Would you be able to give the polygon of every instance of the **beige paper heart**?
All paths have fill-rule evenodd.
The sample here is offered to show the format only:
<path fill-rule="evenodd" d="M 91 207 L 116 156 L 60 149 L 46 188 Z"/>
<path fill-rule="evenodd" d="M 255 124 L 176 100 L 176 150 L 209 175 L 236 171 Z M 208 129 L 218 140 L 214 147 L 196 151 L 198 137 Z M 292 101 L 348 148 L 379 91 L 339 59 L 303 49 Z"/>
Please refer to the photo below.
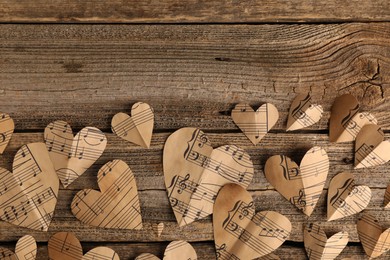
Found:
<path fill-rule="evenodd" d="M 163 231 L 164 227 L 164 223 L 160 222 L 161 223 L 155 224 L 154 228 L 158 237 L 160 237 Z"/>
<path fill-rule="evenodd" d="M 336 258 L 342 251 L 346 246 L 349 240 L 348 233 L 343 231 L 335 234 L 328 238 L 324 231 L 322 230 L 320 226 L 316 224 L 311 223 L 305 226 L 304 233 L 304 244 L 306 252 L 310 260 L 320 260 L 324 259 L 331 260 Z"/>
<path fill-rule="evenodd" d="M 355 169 L 359 168 L 363 168 L 372 167 L 380 165 L 387 163 L 390 159 L 390 141 L 384 141 L 384 134 L 380 127 L 376 125 L 370 124 L 363 127 L 359 133 L 356 138 L 355 147 Z"/>
<path fill-rule="evenodd" d="M 120 260 L 119 256 L 115 251 L 108 247 L 96 247 L 87 252 L 82 258 L 82 260 Z"/>
<path fill-rule="evenodd" d="M 59 186 L 59 181 L 44 143 L 31 143 L 21 147 L 15 155 L 13 163 L 13 173 L 0 167 L 0 218 L 12 224 L 36 230 L 47 231 L 51 221 L 57 201 L 57 197 Z"/>
<path fill-rule="evenodd" d="M 70 125 L 63 121 L 56 121 L 51 123 L 45 128 L 44 135 L 46 146 L 49 152 L 50 156 L 59 178 L 64 187 L 68 186 L 88 169 L 102 154 L 106 146 L 107 140 L 105 135 L 98 129 L 94 127 L 84 127 L 74 138 Z"/>
<path fill-rule="evenodd" d="M 72 214 L 82 222 L 90 225 L 107 228 L 130 229 L 142 229 L 142 221 L 137 186 L 133 173 L 127 164 L 121 160 L 114 160 L 107 163 L 100 168 L 97 178 L 100 191 L 89 189 L 85 189 L 78 192 L 73 199 L 71 206 Z"/>
<path fill-rule="evenodd" d="M 390 208 L 390 183 L 387 187 L 385 194 L 384 203 L 384 207 L 386 208 Z"/>
<path fill-rule="evenodd" d="M 375 258 L 387 252 L 390 248 L 390 228 L 383 230 L 381 226 L 377 220 L 372 216 L 368 214 L 364 214 L 357 222 L 357 227 L 359 238 L 363 246 L 365 252 L 369 257 Z"/>
<path fill-rule="evenodd" d="M 365 112 L 359 114 L 359 108 L 360 106 L 357 100 L 354 96 L 349 94 L 345 94 L 335 99 L 334 103 L 331 110 L 329 130 L 329 142 L 346 142 L 355 140 L 356 136 L 364 125 L 371 124 L 376 124 L 377 120 L 372 114 Z"/>
<path fill-rule="evenodd" d="M 170 135 L 165 144 L 164 148 L 163 161 L 165 184 L 167 188 L 169 200 L 178 223 L 182 226 L 212 214 L 214 201 L 219 190 L 222 186 L 228 183 L 236 183 L 242 185 L 245 189 L 249 184 L 253 177 L 253 164 L 248 154 L 243 150 L 233 145 L 226 145 L 213 149 L 207 137 L 201 130 L 194 128 L 182 128 Z"/>
<path fill-rule="evenodd" d="M 328 174 L 329 166 L 329 159 L 325 150 L 320 147 L 312 147 L 304 156 L 299 167 L 297 164 L 288 157 L 283 155 L 276 155 L 269 158 L 265 165 L 265 176 L 272 186 L 282 195 L 305 214 L 309 217 L 314 209 L 317 202 L 320 197 Z"/>
<path fill-rule="evenodd" d="M 242 131 L 249 139 L 254 145 L 258 144 L 260 141 L 267 133 L 276 123 L 279 117 L 279 114 L 277 109 L 273 104 L 267 103 L 260 106 L 255 112 L 250 105 L 246 104 L 237 104 L 230 114 L 234 122 Z"/>
<path fill-rule="evenodd" d="M 2 248 L 0 246 L 0 259 L 3 260 L 32 260 L 36 259 L 37 249 L 37 245 L 35 240 L 32 236 L 28 235 L 25 235 L 19 239 L 16 245 L 15 252 L 15 253 L 9 250 L 10 249 Z"/>
<path fill-rule="evenodd" d="M 13 119 L 7 114 L 3 113 L 0 113 L 0 154 L 2 154 L 3 153 L 11 138 L 15 128 Z"/>
<path fill-rule="evenodd" d="M 164 255 L 163 260 L 176 260 L 180 259 L 191 260 L 196 260 L 197 256 L 196 252 L 192 246 L 188 242 L 184 241 L 172 241 L 167 247 L 164 253 Z M 148 253 L 144 253 L 135 258 L 135 260 L 160 260 L 159 258 L 152 254 Z"/>
<path fill-rule="evenodd" d="M 327 205 L 327 217 L 328 221 L 339 219 L 345 217 L 359 213 L 367 207 L 370 201 L 371 197 L 371 189 L 367 186 L 361 185 L 359 186 L 355 185 L 354 179 L 352 174 L 344 172 L 333 177 L 329 184 Z"/>
<path fill-rule="evenodd" d="M 214 237 L 216 249 L 217 259 L 252 259 L 268 255 L 282 245 L 289 236 L 291 231 L 291 223 L 286 217 L 276 212 L 270 211 L 264 211 L 256 213 L 252 197 L 243 187 L 235 184 L 226 184 L 219 192 L 214 207 L 213 219 Z"/>
<path fill-rule="evenodd" d="M 310 93 L 306 94 L 301 94 L 296 97 L 292 103 L 289 113 L 287 125 L 287 131 L 291 131 L 301 129 L 313 125 L 319 121 L 322 117 L 323 109 L 321 105 L 313 104 L 311 98 Z"/>

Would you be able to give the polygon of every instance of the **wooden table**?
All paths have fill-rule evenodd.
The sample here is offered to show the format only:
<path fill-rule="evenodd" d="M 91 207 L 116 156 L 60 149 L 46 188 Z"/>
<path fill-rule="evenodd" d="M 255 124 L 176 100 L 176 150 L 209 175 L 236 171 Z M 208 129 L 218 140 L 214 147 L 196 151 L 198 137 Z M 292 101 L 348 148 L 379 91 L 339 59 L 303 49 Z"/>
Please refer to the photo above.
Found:
<path fill-rule="evenodd" d="M 168 201 L 163 179 L 162 151 L 165 140 L 176 129 L 187 126 L 199 127 L 209 135 L 213 145 L 236 144 L 249 151 L 255 166 L 255 177 L 249 189 L 254 198 L 257 210 L 275 210 L 287 216 L 293 223 L 292 233 L 288 241 L 275 252 L 282 259 L 306 259 L 303 243 L 303 225 L 310 221 L 318 221 L 329 232 L 344 230 L 349 231 L 350 243 L 339 258 L 355 256 L 359 259 L 366 259 L 356 231 L 357 215 L 337 221 L 326 222 L 326 191 L 331 177 L 342 171 L 351 171 L 359 183 L 369 184 L 374 194 L 366 211 L 374 215 L 385 226 L 390 226 L 390 211 L 383 210 L 383 199 L 386 186 L 390 183 L 389 164 L 369 169 L 353 170 L 353 143 L 333 144 L 328 143 L 328 127 L 329 111 L 335 97 L 345 93 L 352 93 L 360 100 L 363 110 L 372 111 L 390 139 L 390 3 L 386 0 L 341 1 L 329 0 L 323 3 L 308 0 L 242 1 L 179 1 L 175 0 L 155 1 L 103 1 L 91 0 L 47 1 L 4 1 L 0 2 L 0 62 L 0 111 L 9 113 L 15 120 L 16 130 L 6 151 L 0 158 L 1 166 L 11 170 L 14 155 L 20 146 L 27 143 L 43 141 L 43 130 L 48 123 L 59 119 L 69 121 L 75 132 L 85 126 L 95 126 L 107 133 L 108 146 L 101 158 L 83 175 L 66 189 L 61 188 L 54 219 L 48 232 L 37 232 L 0 222 L 0 245 L 13 249 L 17 239 L 26 234 L 32 234 L 38 242 L 38 259 L 47 259 L 47 242 L 50 236 L 59 231 L 71 231 L 82 241 L 84 252 L 96 246 L 105 245 L 117 251 L 122 259 L 132 259 L 145 251 L 161 256 L 169 241 L 183 239 L 192 243 L 200 259 L 215 259 L 211 218 L 199 221 L 182 228 L 178 227 Z M 135 174 L 139 190 L 144 229 L 140 231 L 124 231 L 94 228 L 81 223 L 72 216 L 69 203 L 77 191 L 84 188 L 97 188 L 96 173 L 105 162 L 116 158 L 126 161 Z M 327 184 L 315 211 L 309 219 L 302 214 L 269 185 L 264 176 L 263 167 L 268 157 L 275 154 L 285 154 L 299 162 L 306 150 L 315 144 L 325 147 L 330 157 L 331 166 Z M 129 113 L 132 104 L 141 100 L 152 105 L 155 112 L 155 125 L 151 148 L 144 149 L 126 142 L 111 133 L 110 122 L 113 115 L 120 111 Z M 235 104 L 242 101 L 257 106 L 265 102 L 273 102 L 280 110 L 280 118 L 276 126 L 258 146 L 253 146 L 231 120 L 230 113 Z M 325 115 L 319 123 L 310 128 L 291 133 L 285 132 L 288 109 L 295 95 L 310 91 L 315 100 L 324 106 Z M 165 228 L 161 237 L 157 237 L 152 227 L 157 222 L 165 222 Z M 378 259 L 389 259 L 389 253 Z"/>

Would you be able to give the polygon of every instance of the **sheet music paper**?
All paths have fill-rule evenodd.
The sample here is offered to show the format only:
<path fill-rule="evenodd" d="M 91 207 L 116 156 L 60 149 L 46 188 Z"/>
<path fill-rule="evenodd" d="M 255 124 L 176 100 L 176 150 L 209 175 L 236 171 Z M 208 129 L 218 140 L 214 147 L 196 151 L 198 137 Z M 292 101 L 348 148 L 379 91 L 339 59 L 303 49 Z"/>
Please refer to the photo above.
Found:
<path fill-rule="evenodd" d="M 385 194 L 384 202 L 384 206 L 386 209 L 390 208 L 390 183 L 387 187 Z"/>
<path fill-rule="evenodd" d="M 167 247 L 164 253 L 164 255 L 163 260 L 181 260 L 179 259 L 188 260 L 197 260 L 197 256 L 196 252 L 192 246 L 188 242 L 184 241 L 180 240 L 182 241 L 172 241 Z M 161 259 L 152 254 L 148 253 L 144 253 L 135 258 L 135 260 L 159 260 Z"/>
<path fill-rule="evenodd" d="M 59 232 L 50 237 L 48 244 L 48 252 L 49 260 L 81 260 L 83 256 L 83 252 L 81 244 L 77 237 L 73 233 L 67 232 Z"/>
<path fill-rule="evenodd" d="M 327 208 L 327 217 L 328 221 L 334 220 L 353 215 L 360 212 L 365 209 L 368 205 L 371 199 L 371 190 L 368 186 L 362 185 L 356 185 L 352 173 L 343 172 L 336 175 L 330 182 L 328 191 Z"/>
<path fill-rule="evenodd" d="M 255 213 L 255 208 L 253 200 L 250 194 L 242 187 L 236 184 L 227 184 L 219 191 L 214 207 L 213 219 L 214 237 L 216 249 L 217 259 L 226 260 L 230 259 L 239 260 L 239 259 L 246 260 L 253 259 L 268 255 L 282 245 L 289 236 L 291 231 L 291 224 L 288 218 L 274 211 L 263 211 Z"/>
<path fill-rule="evenodd" d="M 281 155 L 276 155 L 269 158 L 265 165 L 265 175 L 269 183 L 282 195 L 305 214 L 309 217 L 311 215 L 319 198 L 320 198 L 328 174 L 329 166 L 329 159 L 326 151 L 322 148 L 316 146 L 307 151 L 299 166 L 287 156 Z"/>
<path fill-rule="evenodd" d="M 328 238 L 326 234 L 318 224 L 311 223 L 306 225 L 304 229 L 304 244 L 307 255 L 310 260 L 320 260 L 324 259 L 331 260 L 336 258 L 342 251 L 346 247 L 349 240 L 348 233 L 343 231 L 337 233 Z"/>
<path fill-rule="evenodd" d="M 138 102 L 133 105 L 131 111 L 131 117 L 127 114 L 123 113 L 117 113 L 112 119 L 111 125 L 113 133 L 126 140 L 146 148 L 150 147 L 154 123 L 154 113 L 152 108 L 147 103 Z"/>
<path fill-rule="evenodd" d="M 130 229 L 142 229 L 142 221 L 137 186 L 133 173 L 127 164 L 121 160 L 113 160 L 102 166 L 98 173 L 97 178 L 100 191 L 89 189 L 85 189 L 78 192 L 73 199 L 71 205 L 71 209 L 74 216 L 82 222 L 94 226 L 105 228 Z"/>
<path fill-rule="evenodd" d="M 45 128 L 44 135 L 46 146 L 59 178 L 64 187 L 68 186 L 88 169 L 101 155 L 105 149 L 107 142 L 106 135 L 98 129 L 94 127 L 84 127 L 74 138 L 70 125 L 64 121 L 56 121 L 51 123 Z"/>
<path fill-rule="evenodd" d="M 268 103 L 261 105 L 255 112 L 250 105 L 241 103 L 242 104 L 237 104 L 230 114 L 234 122 L 242 131 L 249 139 L 254 145 L 258 144 L 260 141 L 267 133 L 277 122 L 279 115 L 277 108 L 272 104 Z"/>
<path fill-rule="evenodd" d="M 161 259 L 152 254 L 148 253 L 144 253 L 135 258 L 135 260 L 159 260 Z"/>
<path fill-rule="evenodd" d="M 236 183 L 245 188 L 249 185 L 253 177 L 253 164 L 248 154 L 242 149 L 233 145 L 226 145 L 213 149 L 209 140 L 205 133 L 198 129 L 194 128 L 182 128 L 173 133 L 167 140 L 164 147 L 163 161 L 165 184 L 167 188 L 169 200 L 180 227 L 212 214 L 215 199 L 220 188 L 227 183 Z"/>
<path fill-rule="evenodd" d="M 119 256 L 115 251 L 110 248 L 106 247 L 97 247 L 87 252 L 82 258 L 82 260 L 120 260 Z"/>
<path fill-rule="evenodd" d="M 359 113 L 360 106 L 356 98 L 352 95 L 348 94 L 345 94 L 335 99 L 334 103 L 331 109 L 330 123 L 329 128 L 329 142 L 347 142 L 355 140 L 356 136 L 364 125 L 371 124 L 377 124 L 377 120 L 372 114 L 365 112 Z"/>
<path fill-rule="evenodd" d="M 15 127 L 13 119 L 7 114 L 3 113 L 0 113 L 0 154 L 2 154 L 3 153 L 11 138 Z"/>
<path fill-rule="evenodd" d="M 32 236 L 28 235 L 24 235 L 26 236 L 21 237 L 18 241 L 15 248 L 15 253 L 11 251 L 8 249 L 0 247 L 0 259 L 3 260 L 34 260 L 36 259 L 37 249 L 37 245 L 35 240 Z"/>
<path fill-rule="evenodd" d="M 59 186 L 59 181 L 44 143 L 30 143 L 21 147 L 17 152 L 14 158 L 13 165 L 13 171 L 12 173 L 5 169 L 0 167 L 0 219 L 12 224 L 36 230 L 47 231 L 53 216 L 55 207 L 57 202 L 57 197 Z"/>

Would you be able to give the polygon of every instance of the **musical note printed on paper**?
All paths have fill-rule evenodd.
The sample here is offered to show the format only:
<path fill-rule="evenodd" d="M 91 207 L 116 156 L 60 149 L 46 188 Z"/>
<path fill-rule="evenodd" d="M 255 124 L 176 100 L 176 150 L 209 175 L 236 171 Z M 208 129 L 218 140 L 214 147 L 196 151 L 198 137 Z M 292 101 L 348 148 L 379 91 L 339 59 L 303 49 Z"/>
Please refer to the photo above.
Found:
<path fill-rule="evenodd" d="M 51 123 L 45 128 L 44 135 L 45 143 L 51 159 L 61 182 L 65 188 L 68 186 L 88 169 L 101 155 L 104 151 L 107 143 L 107 139 L 103 132 L 94 127 L 84 127 L 74 138 L 70 125 L 63 121 L 56 121 Z"/>
<path fill-rule="evenodd" d="M 215 199 L 220 188 L 227 183 L 236 183 L 245 188 L 249 185 L 253 177 L 253 164 L 248 154 L 242 149 L 233 145 L 226 145 L 213 149 L 207 137 L 201 130 L 194 128 L 182 128 L 173 133 L 167 140 L 164 147 L 163 162 L 165 184 L 167 188 L 169 200 L 180 227 L 212 214 L 213 207 Z"/>
<path fill-rule="evenodd" d="M 15 127 L 13 119 L 7 114 L 3 113 L 0 113 L 0 154 L 2 154 L 3 153 L 11 138 Z"/>
<path fill-rule="evenodd" d="M 270 184 L 282 195 L 305 214 L 309 217 L 314 209 L 317 202 L 321 195 L 329 170 L 329 159 L 325 150 L 320 147 L 314 147 L 307 151 L 299 166 L 287 156 L 281 155 L 276 155 L 269 158 L 265 165 L 265 176 Z"/>
<path fill-rule="evenodd" d="M 96 247 L 86 253 L 82 258 L 82 260 L 120 260 L 119 256 L 115 251 L 108 247 Z"/>
<path fill-rule="evenodd" d="M 83 252 L 81 244 L 77 237 L 73 233 L 67 232 L 59 232 L 50 237 L 48 244 L 48 252 L 49 260 L 81 260 L 83 256 Z"/>
<path fill-rule="evenodd" d="M 371 199 L 371 190 L 368 186 L 362 185 L 356 185 L 352 173 L 342 172 L 333 177 L 329 185 L 328 194 L 327 217 L 328 221 L 334 220 L 349 216 L 360 212 L 365 209 L 368 205 Z"/>
<path fill-rule="evenodd" d="M 197 260 L 197 256 L 196 252 L 192 246 L 188 242 L 184 241 L 172 241 L 167 247 L 164 253 L 164 255 L 163 260 L 175 260 L 179 259 L 192 260 Z M 135 258 L 135 260 L 159 260 L 161 259 L 155 256 L 155 255 L 148 253 L 144 253 Z"/>
<path fill-rule="evenodd" d="M 384 203 L 384 208 L 388 209 L 389 207 L 390 209 L 390 183 L 387 187 L 385 194 Z"/>
<path fill-rule="evenodd" d="M 273 211 L 264 211 L 255 213 L 255 209 L 253 200 L 250 194 L 242 187 L 236 184 L 227 184 L 219 191 L 214 207 L 213 219 L 214 237 L 216 249 L 217 259 L 226 260 L 233 259 L 237 260 L 241 259 L 243 260 L 252 259 L 268 255 L 282 245 L 290 235 L 291 229 L 291 223 L 285 216 Z"/>
<path fill-rule="evenodd" d="M 8 249 L 0 247 L 0 259 L 3 260 L 34 260 L 36 259 L 37 249 L 37 245 L 35 240 L 32 236 L 28 235 L 25 235 L 19 239 L 16 245 L 15 252 L 13 252 Z"/>
<path fill-rule="evenodd" d="M 255 112 L 250 105 L 246 104 L 237 104 L 230 114 L 234 122 L 242 131 L 249 139 L 254 145 L 258 144 L 261 140 L 267 133 L 277 122 L 279 115 L 277 108 L 273 104 L 267 103 L 260 106 Z"/>
<path fill-rule="evenodd" d="M 375 217 L 366 213 L 357 221 L 357 228 L 358 234 L 364 250 L 366 254 L 372 258 L 378 257 L 386 252 L 390 249 L 390 227 L 384 230 Z"/>
<path fill-rule="evenodd" d="M 113 133 L 126 140 L 146 148 L 150 147 L 154 123 L 154 113 L 152 108 L 148 104 L 140 102 L 136 102 L 132 107 L 131 112 L 131 117 L 127 114 L 123 113 L 117 113 L 112 119 L 111 125 Z"/>
<path fill-rule="evenodd" d="M 320 260 L 324 259 L 331 260 L 336 258 L 342 251 L 346 246 L 349 240 L 349 236 L 347 232 L 342 231 L 335 234 L 328 238 L 326 234 L 318 224 L 311 223 L 306 225 L 304 229 L 304 244 L 307 255 L 310 260 Z"/>
<path fill-rule="evenodd" d="M 0 219 L 12 224 L 36 230 L 47 231 L 52 218 L 57 201 L 57 197 L 59 188 L 59 181 L 44 143 L 31 143 L 21 147 L 17 152 L 14 158 L 13 165 L 13 172 L 11 173 L 6 169 L 0 168 Z"/>
<path fill-rule="evenodd" d="M 368 124 L 377 124 L 377 120 L 372 114 L 365 112 L 359 113 L 360 106 L 357 100 L 354 96 L 349 94 L 345 94 L 335 99 L 334 103 L 331 109 L 330 121 L 329 130 L 329 142 L 347 142 L 355 140 L 362 127 Z"/>

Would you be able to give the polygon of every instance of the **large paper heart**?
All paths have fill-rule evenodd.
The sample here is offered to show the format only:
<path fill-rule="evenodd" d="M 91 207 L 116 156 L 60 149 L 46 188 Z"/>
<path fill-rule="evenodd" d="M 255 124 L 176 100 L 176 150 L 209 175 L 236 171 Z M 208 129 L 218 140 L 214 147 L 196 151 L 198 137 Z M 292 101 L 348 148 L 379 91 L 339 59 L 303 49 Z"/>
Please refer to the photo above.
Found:
<path fill-rule="evenodd" d="M 96 247 L 87 252 L 82 258 L 82 260 L 120 260 L 119 256 L 115 251 L 108 247 Z"/>
<path fill-rule="evenodd" d="M 150 147 L 154 123 L 154 115 L 153 110 L 147 103 L 138 102 L 133 105 L 131 111 L 131 116 L 124 113 L 117 113 L 112 119 L 111 125 L 113 133 L 126 140 L 139 145 L 146 148 Z"/>
<path fill-rule="evenodd" d="M 44 135 L 46 145 L 50 155 L 50 157 L 57 172 L 59 178 L 64 186 L 64 188 L 68 186 L 88 169 L 102 154 L 106 146 L 107 140 L 105 135 L 98 129 L 94 127 L 84 127 L 74 138 L 70 125 L 63 121 L 56 121 L 51 123 L 45 128 Z"/>
<path fill-rule="evenodd" d="M 57 201 L 57 197 L 59 186 L 59 181 L 44 143 L 31 143 L 21 147 L 15 155 L 13 163 L 13 174 L 6 169 L 0 168 L 0 218 L 12 224 L 36 230 L 47 231 L 52 218 Z"/>
<path fill-rule="evenodd" d="M 368 214 L 364 214 L 357 222 L 357 227 L 359 238 L 367 255 L 373 258 L 377 257 L 383 254 L 390 249 L 390 228 L 383 230 L 377 219 L 372 216 Z"/>
<path fill-rule="evenodd" d="M 3 153 L 11 138 L 15 128 L 13 119 L 7 114 L 3 113 L 0 113 L 0 154 L 2 154 Z"/>
<path fill-rule="evenodd" d="M 387 187 L 385 194 L 384 203 L 384 207 L 386 208 L 390 208 L 390 183 Z"/>
<path fill-rule="evenodd" d="M 259 143 L 260 141 L 267 133 L 276 123 L 279 117 L 279 114 L 277 109 L 273 104 L 267 103 L 260 106 L 255 112 L 250 105 L 246 104 L 237 104 L 231 113 L 232 118 L 234 122 L 242 131 L 249 139 L 255 145 Z"/>
<path fill-rule="evenodd" d="M 329 130 L 329 142 L 344 142 L 353 141 L 363 126 L 369 124 L 376 124 L 377 120 L 372 114 L 365 112 L 359 114 L 359 108 L 360 106 L 357 100 L 354 96 L 349 94 L 346 94 L 336 98 L 331 110 Z"/>
<path fill-rule="evenodd" d="M 356 138 L 355 147 L 355 168 L 364 168 L 376 166 L 384 164 L 390 160 L 390 141 L 384 141 L 384 134 L 380 127 L 376 125 L 371 124 L 363 127 Z"/>
<path fill-rule="evenodd" d="M 328 221 L 334 220 L 349 216 L 360 212 L 365 209 L 368 205 L 370 201 L 371 197 L 371 189 L 367 186 L 361 185 L 359 186 L 355 185 L 354 179 L 351 173 L 344 172 L 339 174 L 332 178 L 329 185 L 328 194 L 328 198 L 327 217 Z"/>
<path fill-rule="evenodd" d="M 169 200 L 178 223 L 182 226 L 212 214 L 214 201 L 220 188 L 227 183 L 236 183 L 242 185 L 245 189 L 249 184 L 253 177 L 253 164 L 248 154 L 243 150 L 233 145 L 226 145 L 213 149 L 207 137 L 201 130 L 194 128 L 182 128 L 173 133 L 167 140 L 164 147 L 163 161 L 165 184 L 167 188 Z"/>
<path fill-rule="evenodd" d="M 291 223 L 286 217 L 276 212 L 270 211 L 264 211 L 256 213 L 252 198 L 248 191 L 236 184 L 226 184 L 220 191 L 215 202 L 213 217 L 214 238 L 216 247 L 217 259 L 253 259 L 267 255 L 282 245 L 289 236 L 291 231 Z"/>
<path fill-rule="evenodd" d="M 130 229 L 142 229 L 142 221 L 137 186 L 133 173 L 127 164 L 121 160 L 114 160 L 103 165 L 99 171 L 97 176 L 100 192 L 92 189 L 85 189 L 78 192 L 73 199 L 71 206 L 72 213 L 82 222 L 94 226 L 107 228 Z"/>
<path fill-rule="evenodd" d="M 194 249 L 188 242 L 184 241 L 172 241 L 167 247 L 164 254 L 163 260 L 176 260 L 180 259 L 191 260 L 195 260 L 197 259 L 197 255 L 195 250 Z M 152 254 L 148 253 L 144 253 L 135 258 L 135 260 L 159 260 L 161 259 Z"/>
<path fill-rule="evenodd" d="M 297 164 L 288 157 L 283 155 L 276 155 L 269 158 L 265 165 L 265 175 L 267 179 L 274 188 L 300 210 L 309 217 L 314 209 L 317 202 L 321 195 L 327 176 L 329 168 L 329 159 L 325 150 L 320 147 L 312 147 L 304 156 L 299 167 Z"/>
<path fill-rule="evenodd" d="M 305 226 L 304 233 L 304 243 L 305 249 L 310 260 L 319 260 L 326 259 L 331 260 L 336 258 L 342 251 L 346 246 L 349 240 L 348 233 L 343 231 L 335 234 L 328 238 L 324 231 L 322 230 L 320 226 L 316 224 L 311 223 Z"/>
<path fill-rule="evenodd" d="M 15 253 L 9 250 L 10 249 L 2 248 L 0 246 L 0 259 L 5 260 L 32 260 L 36 259 L 37 249 L 37 245 L 35 240 L 32 236 L 28 235 L 25 235 L 19 239 L 16 245 L 15 252 Z"/>
<path fill-rule="evenodd" d="M 304 128 L 313 125 L 319 121 L 322 117 L 323 109 L 321 105 L 313 104 L 311 98 L 310 93 L 306 94 L 301 94 L 296 97 L 293 102 L 290 108 L 287 125 L 287 131 L 291 131 Z"/>

